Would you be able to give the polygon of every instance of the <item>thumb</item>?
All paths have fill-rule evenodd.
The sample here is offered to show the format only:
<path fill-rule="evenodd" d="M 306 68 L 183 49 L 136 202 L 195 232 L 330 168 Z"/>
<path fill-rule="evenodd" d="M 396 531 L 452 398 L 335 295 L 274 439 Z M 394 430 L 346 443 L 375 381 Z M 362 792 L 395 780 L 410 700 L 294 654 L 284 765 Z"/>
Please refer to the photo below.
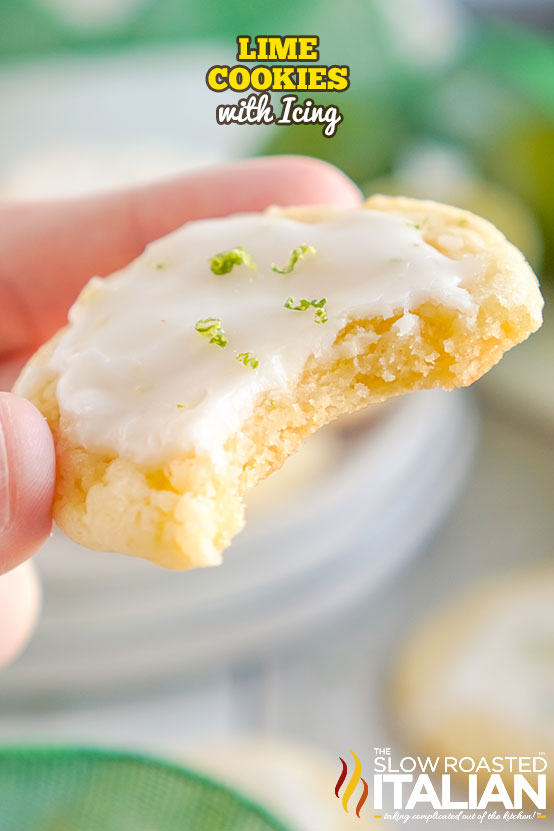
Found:
<path fill-rule="evenodd" d="M 31 403 L 16 394 L 0 392 L 0 574 L 11 569 L 29 557 L 41 544 L 49 534 L 51 526 L 51 506 L 55 474 L 55 458 L 53 441 L 45 419 Z"/>

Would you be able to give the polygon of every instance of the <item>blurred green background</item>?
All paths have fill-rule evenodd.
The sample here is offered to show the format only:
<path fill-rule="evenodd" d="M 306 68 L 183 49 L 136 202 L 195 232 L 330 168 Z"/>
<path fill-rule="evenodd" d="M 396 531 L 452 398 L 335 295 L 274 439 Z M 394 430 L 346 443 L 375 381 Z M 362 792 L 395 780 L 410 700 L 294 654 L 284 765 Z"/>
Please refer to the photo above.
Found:
<path fill-rule="evenodd" d="M 201 98 L 213 111 L 220 98 L 205 89 L 202 50 L 232 63 L 236 34 L 314 32 L 321 37 L 321 63 L 348 63 L 351 67 L 351 87 L 347 92 L 313 96 L 317 101 L 338 103 L 345 118 L 334 139 L 323 138 L 320 126 L 265 128 L 241 128 L 246 143 L 231 141 L 228 156 L 256 153 L 305 153 L 329 160 L 343 169 L 368 193 L 376 190 L 441 199 L 472 209 L 494 220 L 542 272 L 554 271 L 554 49 L 548 26 L 554 16 L 554 4 L 535 1 L 463 4 L 448 0 L 346 0 L 337 5 L 325 0 L 284 1 L 277 4 L 253 3 L 247 0 L 190 2 L 165 0 L 1 0 L 0 60 L 7 70 L 62 56 L 69 62 L 146 51 L 150 54 L 194 50 L 199 57 L 192 71 L 194 103 Z M 534 27 L 482 12 L 491 10 L 523 14 Z M 172 104 L 186 108 L 191 94 L 183 89 L 183 99 Z M 209 129 L 217 129 L 214 115 Z"/>

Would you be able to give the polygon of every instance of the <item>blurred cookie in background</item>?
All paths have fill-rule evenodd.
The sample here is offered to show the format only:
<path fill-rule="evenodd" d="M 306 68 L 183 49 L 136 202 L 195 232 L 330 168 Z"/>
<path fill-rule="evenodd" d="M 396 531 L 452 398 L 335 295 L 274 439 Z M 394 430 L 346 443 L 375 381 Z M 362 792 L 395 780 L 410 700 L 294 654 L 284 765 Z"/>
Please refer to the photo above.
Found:
<path fill-rule="evenodd" d="M 504 577 L 495 576 L 437 610 L 411 631 L 394 664 L 392 684 L 393 719 L 403 746 L 411 753 L 458 757 L 535 756 L 544 753 L 551 766 L 554 760 L 554 561 L 536 568 L 514 571 Z M 553 795 L 550 781 L 548 799 Z"/>

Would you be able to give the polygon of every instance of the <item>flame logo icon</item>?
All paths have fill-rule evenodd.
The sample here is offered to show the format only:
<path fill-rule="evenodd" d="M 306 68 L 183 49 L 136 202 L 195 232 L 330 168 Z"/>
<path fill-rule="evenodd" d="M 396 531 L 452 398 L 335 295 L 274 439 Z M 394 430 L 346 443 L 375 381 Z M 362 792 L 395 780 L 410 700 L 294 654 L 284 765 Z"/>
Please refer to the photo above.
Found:
<path fill-rule="evenodd" d="M 342 796 L 342 806 L 348 814 L 348 803 L 358 784 L 361 781 L 363 785 L 363 790 L 356 807 L 356 815 L 359 819 L 361 810 L 368 796 L 368 784 L 361 776 L 362 768 L 360 760 L 352 750 L 349 751 L 354 759 L 354 769 Z M 348 772 L 348 768 L 347 764 L 341 756 L 339 758 L 342 764 L 342 769 L 335 787 L 335 795 L 339 799 L 340 790 L 346 778 Z"/>

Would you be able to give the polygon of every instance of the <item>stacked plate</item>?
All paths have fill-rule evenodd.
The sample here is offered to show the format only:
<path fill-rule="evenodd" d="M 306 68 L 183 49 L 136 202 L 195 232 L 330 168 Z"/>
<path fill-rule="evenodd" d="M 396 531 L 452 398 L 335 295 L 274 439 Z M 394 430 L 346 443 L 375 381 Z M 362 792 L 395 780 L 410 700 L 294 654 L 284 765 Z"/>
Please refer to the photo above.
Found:
<path fill-rule="evenodd" d="M 271 487 L 253 506 L 247 527 L 226 553 L 222 567 L 181 573 L 168 572 L 129 557 L 92 552 L 73 543 L 57 530 L 36 558 L 43 579 L 45 600 L 41 624 L 24 657 L 2 677 L 2 707 L 32 705 L 33 696 L 61 698 L 88 696 L 131 687 L 223 666 L 270 652 L 308 635 L 375 590 L 417 550 L 443 517 L 463 481 L 474 448 L 475 420 L 471 398 L 464 393 L 435 392 L 411 395 L 383 408 L 367 423 L 343 424 L 340 430 L 314 437 L 273 479 L 281 478 L 286 487 Z"/>

